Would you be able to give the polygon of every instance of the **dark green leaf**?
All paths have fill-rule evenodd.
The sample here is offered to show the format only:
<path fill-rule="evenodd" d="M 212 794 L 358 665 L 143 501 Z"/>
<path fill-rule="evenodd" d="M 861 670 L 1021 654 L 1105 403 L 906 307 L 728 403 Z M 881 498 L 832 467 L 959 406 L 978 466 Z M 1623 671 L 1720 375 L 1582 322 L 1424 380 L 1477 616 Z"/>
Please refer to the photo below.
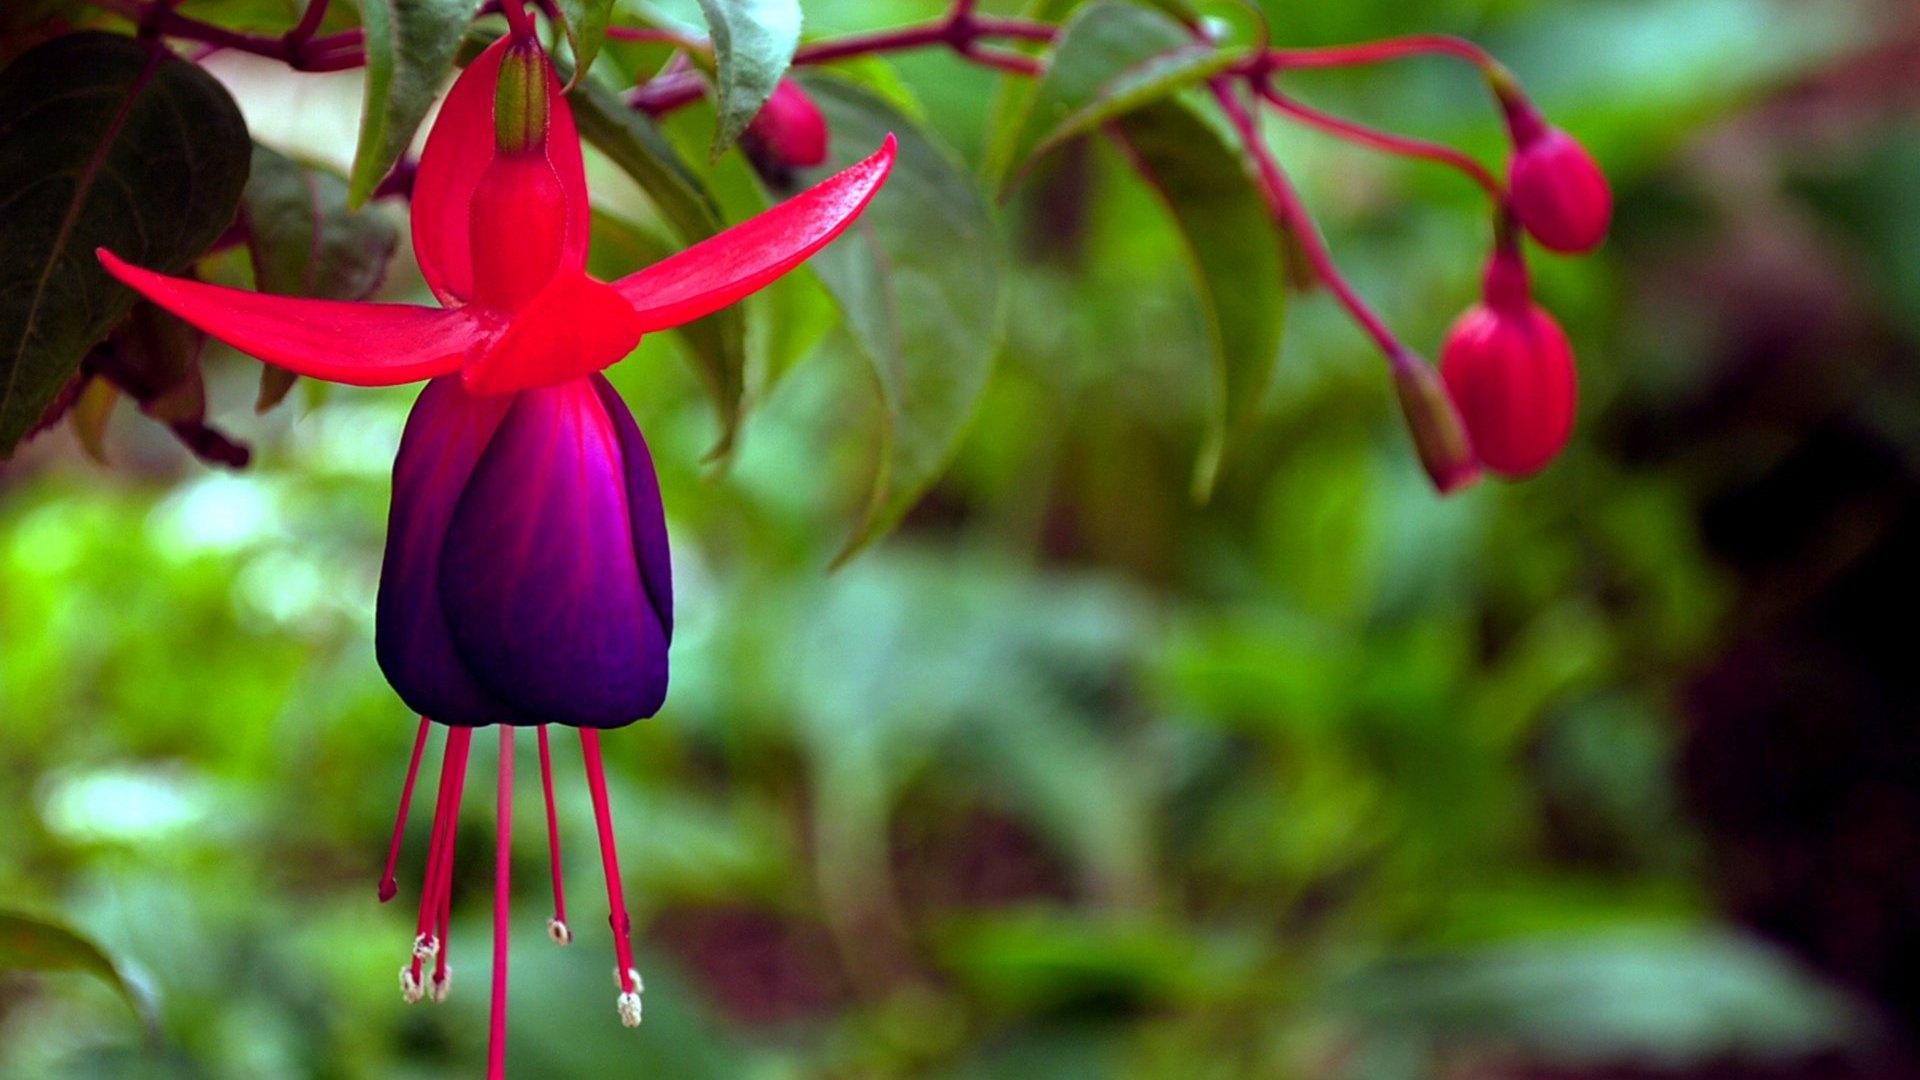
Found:
<path fill-rule="evenodd" d="M 1208 334 L 1214 378 L 1213 406 L 1208 417 L 1208 433 L 1194 475 L 1194 492 L 1202 499 L 1209 493 L 1226 447 L 1259 405 L 1277 362 L 1283 330 L 1286 280 L 1280 236 L 1232 140 L 1198 111 L 1176 100 L 1140 110 L 1120 121 L 1118 129 L 1137 167 L 1163 201 L 1183 241 Z"/>
<path fill-rule="evenodd" d="M 94 363 L 105 376 L 136 400 L 143 412 L 167 424 L 197 423 L 205 417 L 205 390 L 199 362 L 207 337 L 196 328 L 145 300 L 137 301 L 127 319 L 109 336 L 109 347 L 98 352 Z"/>
<path fill-rule="evenodd" d="M 614 0 L 557 0 L 560 13 L 564 22 L 568 41 L 573 53 L 573 64 L 576 78 L 584 77 L 591 67 L 605 41 L 607 29 L 612 19 Z"/>
<path fill-rule="evenodd" d="M 848 328 L 872 364 L 881 400 L 881 428 L 874 480 L 865 510 L 840 556 L 843 560 L 892 527 L 943 469 L 979 402 L 998 342 L 1002 259 L 984 198 L 951 153 L 879 97 L 839 79 L 810 74 L 803 79 L 829 121 L 831 162 L 798 184 L 871 154 L 890 131 L 899 138 L 898 158 L 887 184 L 851 230 L 810 263 L 845 312 Z"/>
<path fill-rule="evenodd" d="M 569 95 L 581 135 L 637 181 L 677 240 L 686 245 L 697 242 L 719 232 L 723 224 L 712 196 L 663 134 L 650 121 L 625 105 L 614 93 L 584 78 Z M 721 436 L 712 453 L 716 458 L 730 451 L 740 420 L 744 380 L 745 318 L 736 311 L 712 316 L 687 338 L 693 347 L 703 377 L 720 412 Z M 639 268 L 637 263 L 618 270 L 625 274 Z"/>
<path fill-rule="evenodd" d="M 479 6 L 479 0 L 361 0 L 367 62 L 364 104 L 360 133 L 350 177 L 350 206 L 363 204 L 412 143 L 419 126 L 446 81 L 465 30 Z"/>
<path fill-rule="evenodd" d="M 1066 140 L 1086 133 L 1114 118 L 1161 99 L 1230 65 L 1234 56 L 1199 40 L 1168 16 L 1123 0 L 1101 0 L 1080 10 L 1063 28 L 1055 52 L 1028 100 L 1026 111 L 996 141 L 991 166 L 1003 184 L 1015 182 L 1035 159 Z"/>
<path fill-rule="evenodd" d="M 731 305 L 714 314 L 674 328 L 674 332 L 686 346 L 697 372 L 721 411 L 722 432 L 709 457 L 720 458 L 730 452 L 737 427 L 741 385 L 745 363 L 745 315 L 741 305 Z M 605 279 L 615 279 L 673 254 L 673 249 L 635 224 L 596 210 L 592 222 L 593 245 L 589 260 L 589 271 Z"/>
<path fill-rule="evenodd" d="M 116 990 L 145 1022 L 151 1019 L 151 1004 L 140 990 L 124 976 L 116 963 L 94 943 L 71 930 L 54 922 L 14 912 L 0 912 L 0 972 L 78 972 L 95 976 Z"/>
<path fill-rule="evenodd" d="M 330 299 L 363 300 L 379 287 L 398 241 L 397 232 L 388 221 L 372 213 L 349 211 L 347 184 L 333 173 L 286 157 L 264 147 L 255 146 L 251 176 L 241 202 L 257 288 L 262 292 Z M 295 381 L 291 373 L 269 365 L 264 369 L 257 408 L 263 412 L 282 400 Z"/>
<path fill-rule="evenodd" d="M 244 123 L 225 89 L 195 66 L 122 37 L 97 32 L 64 36 L 33 49 L 0 73 L 0 253 L 0 454 L 8 453 L 77 369 L 83 355 L 128 311 L 134 295 L 107 276 L 93 254 L 96 247 L 108 247 L 135 264 L 174 273 L 203 252 L 230 223 L 247 177 L 249 148 Z"/>
<path fill-rule="evenodd" d="M 733 143 L 763 106 L 787 70 L 799 41 L 801 12 L 798 0 L 700 0 L 713 46 L 718 79 L 717 121 L 710 154 L 716 158 Z"/>

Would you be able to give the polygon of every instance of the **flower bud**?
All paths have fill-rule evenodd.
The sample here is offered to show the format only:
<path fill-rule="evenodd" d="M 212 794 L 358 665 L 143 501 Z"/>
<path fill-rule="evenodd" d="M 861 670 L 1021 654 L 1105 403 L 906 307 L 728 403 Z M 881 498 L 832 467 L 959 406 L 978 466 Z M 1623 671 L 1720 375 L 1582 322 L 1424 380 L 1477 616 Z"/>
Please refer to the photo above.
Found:
<path fill-rule="evenodd" d="M 1482 463 L 1498 474 L 1517 478 L 1539 471 L 1564 447 L 1570 435 L 1576 410 L 1577 388 L 1572 346 L 1557 322 L 1528 296 L 1525 271 L 1517 251 L 1498 251 L 1489 264 L 1485 299 L 1460 318 L 1448 335 L 1441 354 L 1441 375 Z"/>
<path fill-rule="evenodd" d="M 1440 494 L 1449 494 L 1472 484 L 1480 476 L 1480 466 L 1466 428 L 1439 375 L 1421 358 L 1402 350 L 1390 359 L 1397 397 L 1423 467 Z"/>
<path fill-rule="evenodd" d="M 1547 126 L 1530 106 L 1520 105 L 1509 110 L 1515 148 L 1508 175 L 1512 210 L 1520 225 L 1543 246 L 1562 253 L 1584 253 L 1594 249 L 1604 240 L 1612 215 L 1612 197 L 1607 179 L 1589 152 L 1567 132 Z"/>
<path fill-rule="evenodd" d="M 828 131 L 825 119 L 818 107 L 799 85 L 790 80 L 782 80 L 744 134 L 745 148 L 765 166 L 792 168 L 810 168 L 826 161 L 828 149 Z"/>
<path fill-rule="evenodd" d="M 502 57 L 496 85 L 494 113 L 496 145 L 504 155 L 522 155 L 544 150 L 549 122 L 548 80 L 547 63 L 543 52 L 536 42 L 514 42 Z"/>

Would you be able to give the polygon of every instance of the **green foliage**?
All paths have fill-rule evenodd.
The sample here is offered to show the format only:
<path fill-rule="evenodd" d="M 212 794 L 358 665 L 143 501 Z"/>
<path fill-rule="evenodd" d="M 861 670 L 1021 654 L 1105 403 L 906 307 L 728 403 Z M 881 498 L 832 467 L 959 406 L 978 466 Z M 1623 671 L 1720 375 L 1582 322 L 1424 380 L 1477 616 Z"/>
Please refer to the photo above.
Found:
<path fill-rule="evenodd" d="M 975 410 L 997 351 L 1002 259 L 984 198 L 950 151 L 881 98 L 843 81 L 809 77 L 804 84 L 819 104 L 832 134 L 828 168 L 841 168 L 873 152 L 890 132 L 899 140 L 898 158 L 885 190 L 841 241 L 816 256 L 812 265 L 843 308 L 848 329 L 871 364 L 880 399 L 878 451 L 869 497 L 839 558 L 845 559 L 891 528 L 941 472 Z"/>
<path fill-rule="evenodd" d="M 1763 1062 L 1843 1050 L 1863 1035 L 1847 1001 L 1806 975 L 1779 954 L 1745 938 L 1717 933 L 1639 933 L 1525 942 L 1463 954 L 1388 961 L 1360 973 L 1333 991 L 1344 1007 L 1363 1019 L 1380 1040 L 1414 1039 L 1437 1045 L 1499 1044 L 1518 1047 L 1540 1060 L 1593 1067 L 1627 1055 L 1674 1069 L 1720 1061 Z"/>
<path fill-rule="evenodd" d="M 626 106 L 615 94 L 591 80 L 581 80 L 570 96 L 579 130 L 584 138 L 639 184 L 668 229 L 682 245 L 698 242 L 722 230 L 719 211 L 706 185 L 653 123 Z M 694 361 L 720 415 L 720 437 L 707 456 L 722 459 L 730 452 L 741 420 L 746 348 L 744 314 L 735 306 L 702 320 L 698 331 L 690 331 Z M 622 258 L 642 258 L 638 238 L 630 233 L 610 240 L 616 250 L 629 249 Z M 624 273 L 640 268 L 638 263 L 628 263 Z M 617 264 L 604 264 L 611 276 Z"/>
<path fill-rule="evenodd" d="M 1230 438 L 1256 415 L 1280 353 L 1286 286 L 1279 236 L 1267 207 L 1251 181 L 1242 152 L 1216 124 L 1187 104 L 1172 102 L 1143 109 L 1121 121 L 1119 131 L 1140 173 L 1159 195 L 1179 231 L 1200 299 L 1215 384 L 1205 440 L 1194 469 L 1195 496 L 1204 500 L 1211 492 Z"/>
<path fill-rule="evenodd" d="M 399 238 L 391 223 L 370 212 L 349 210 L 347 183 L 324 169 L 299 162 L 257 145 L 241 209 L 247 230 L 256 288 L 265 292 L 330 299 L 361 300 L 371 295 L 383 281 Z M 290 372 L 266 364 L 255 408 L 263 412 L 279 404 L 296 380 Z"/>
<path fill-rule="evenodd" d="M 367 59 L 364 102 L 359 138 L 349 179 L 349 206 L 363 204 L 412 143 L 419 126 L 447 79 L 464 33 L 481 0 L 361 0 Z"/>
<path fill-rule="evenodd" d="M 1000 207 L 977 180 L 1008 130 L 981 115 L 997 79 L 933 50 L 807 73 L 843 163 L 898 132 L 904 157 L 859 228 L 772 292 L 642 346 L 611 372 L 651 441 L 671 519 L 679 606 L 672 695 L 662 716 L 604 739 L 648 1015 L 637 1034 L 614 1021 L 597 849 L 574 742 L 553 744 L 573 948 L 549 947 L 541 798 L 525 741 L 513 859 L 508 1075 L 971 1077 L 1425 1077 L 1558 1067 L 1608 1074 L 1727 1068 L 1787 1074 L 1809 1053 L 1871 1054 L 1873 1010 L 1802 963 L 1732 930 L 1722 869 L 1681 773 L 1725 782 L 1688 736 L 1699 674 L 1849 566 L 1889 503 L 1861 497 L 1842 548 L 1769 590 L 1715 552 L 1726 487 L 1806 439 L 1870 431 L 1920 446 L 1906 390 L 1916 305 L 1913 123 L 1824 125 L 1807 154 L 1776 153 L 1767 99 L 1825 61 L 1850 4 L 1511 2 L 1467 21 L 1405 4 L 1270 5 L 1279 41 L 1366 40 L 1419 28 L 1491 43 L 1618 181 L 1618 231 L 1593 261 L 1532 260 L 1542 299 L 1564 320 L 1582 358 L 1582 417 L 1569 453 L 1538 479 L 1433 498 L 1399 430 L 1378 358 L 1320 294 L 1281 304 L 1274 234 L 1212 112 L 1165 85 L 1047 146 Z M 427 832 L 417 799 L 392 906 L 372 901 L 414 726 L 374 664 L 370 636 L 394 448 L 413 391 L 342 389 L 304 415 L 250 413 L 257 366 L 216 348 L 203 357 L 206 412 L 260 449 L 248 472 L 207 471 L 125 414 L 108 423 L 97 378 L 69 414 L 87 447 L 112 435 L 111 473 L 57 431 L 33 440 L 0 476 L 0 894 L 61 919 L 25 936 L 45 964 L 101 978 L 6 976 L 0 1000 L 0 1076 L 430 1076 L 483 1071 L 492 810 L 477 778 L 467 794 L 453 894 L 454 997 L 408 1010 L 391 981 L 410 940 Z M 1486 245 L 1484 203 L 1457 179 L 1275 127 L 1275 145 L 1357 288 L 1426 351 L 1474 294 Z M 592 148 L 596 274 L 623 274 L 763 208 L 768 195 L 737 154 L 706 157 L 719 117 L 703 101 L 656 125 L 623 106 L 614 84 L 583 77 L 571 100 Z M 206 279 L 273 288 L 356 293 L 378 273 L 398 203 L 347 216 L 336 177 L 262 152 L 242 212 L 276 224 L 270 250 L 202 258 Z M 1868 343 L 1797 353 L 1784 391 L 1736 399 L 1710 390 L 1756 347 L 1714 270 L 1754 239 L 1844 245 L 1789 260 L 1792 280 L 1865 265 Z M 1296 76 L 1303 101 L 1493 154 L 1501 130 L 1472 74 L 1438 60 Z M 929 4 L 808 2 L 810 31 L 831 36 L 928 17 Z M 298 4 L 195 0 L 184 12 L 279 33 Z M 105 126 L 80 117 L 26 151 L 0 137 L 0 177 L 27 152 L 57 163 Z M 1195 443 L 1231 442 L 1205 506 L 1191 499 Z M 701 468 L 719 415 L 731 437 L 744 395 L 753 405 L 724 475 Z M 871 511 L 863 554 L 829 574 L 850 502 Z M 153 990 L 151 1051 L 107 972 Z M 1180 51 L 1164 17 L 1107 1 L 1095 7 Z M 1719 187 L 1725 132 L 1740 132 L 1738 199 Z M 404 258 L 377 295 L 427 299 Z M 206 249 L 224 220 L 170 257 L 136 260 L 177 269 Z M 663 54 L 618 47 L 593 72 L 651 64 Z M 1696 412 L 1742 414 L 1752 426 L 1716 439 Z M 152 222 L 171 230 L 187 198 L 162 188 Z M 0 215 L 0 238 L 44 227 L 47 214 Z M 1763 817 L 1797 814 L 1796 787 L 1781 784 Z M 1072 18 L 1077 4 L 1040 0 L 1038 17 Z M 21 955 L 0 917 L 0 968 Z M 1765 872 L 1740 850 L 1740 888 Z M 66 85 L 99 69 L 62 63 Z"/>
<path fill-rule="evenodd" d="M 718 79 L 717 123 L 709 153 L 717 159 L 737 138 L 763 106 L 784 75 L 798 44 L 802 18 L 799 0 L 699 0 L 712 43 Z"/>
<path fill-rule="evenodd" d="M 0 455 L 10 451 L 74 374 L 83 356 L 128 311 L 134 295 L 110 279 L 93 254 L 103 246 L 138 265 L 176 272 L 204 251 L 231 221 L 247 175 L 248 146 L 243 122 L 225 90 L 198 67 L 121 37 L 87 32 L 56 38 L 14 60 L 0 75 L 0 197 L 8 207 L 0 225 Z"/>
<path fill-rule="evenodd" d="M 1223 70 L 1237 58 L 1233 53 L 1196 40 L 1192 32 L 1165 15 L 1125 0 L 1100 0 L 1079 9 L 1062 30 L 1057 47 L 1016 122 L 1002 130 L 992 169 L 1004 186 L 1018 180 L 1035 160 L 1067 140 L 1091 132 L 1103 124 Z"/>
<path fill-rule="evenodd" d="M 146 1021 L 151 1018 L 151 1005 L 142 991 L 97 944 L 55 921 L 9 911 L 0 911 L 0 974 L 74 972 L 91 975 L 111 987 Z"/>
<path fill-rule="evenodd" d="M 572 63 L 577 73 L 589 72 L 606 39 L 606 33 L 614 15 L 615 0 L 559 0 L 559 8 L 572 54 Z"/>

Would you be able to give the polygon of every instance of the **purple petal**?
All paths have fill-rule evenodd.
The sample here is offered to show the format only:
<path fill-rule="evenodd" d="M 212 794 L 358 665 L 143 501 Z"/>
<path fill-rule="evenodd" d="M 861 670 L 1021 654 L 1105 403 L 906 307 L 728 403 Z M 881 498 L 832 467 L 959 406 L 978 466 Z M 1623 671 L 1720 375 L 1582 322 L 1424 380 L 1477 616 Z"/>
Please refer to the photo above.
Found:
<path fill-rule="evenodd" d="M 593 377 L 595 388 L 618 437 L 625 462 L 626 485 L 634 542 L 643 584 L 667 639 L 671 640 L 673 625 L 673 604 L 669 546 L 660 489 L 648 446 L 624 401 L 604 377 L 597 374 Z"/>
<path fill-rule="evenodd" d="M 446 532 L 460 497 L 482 455 L 514 399 L 469 395 L 454 375 L 431 380 L 415 402 L 396 458 L 389 530 L 379 590 L 376 623 L 376 654 L 388 681 L 409 707 L 440 722 L 465 726 L 534 722 L 515 714 L 472 678 L 453 646 L 439 600 L 440 560 Z"/>
<path fill-rule="evenodd" d="M 475 679 L 496 698 L 541 721 L 595 727 L 616 727 L 655 713 L 664 699 L 667 681 L 667 634 L 642 579 L 627 491 L 627 467 L 621 441 L 594 381 L 583 379 L 519 393 L 477 463 L 447 529 L 440 567 L 440 601 L 456 650 Z"/>

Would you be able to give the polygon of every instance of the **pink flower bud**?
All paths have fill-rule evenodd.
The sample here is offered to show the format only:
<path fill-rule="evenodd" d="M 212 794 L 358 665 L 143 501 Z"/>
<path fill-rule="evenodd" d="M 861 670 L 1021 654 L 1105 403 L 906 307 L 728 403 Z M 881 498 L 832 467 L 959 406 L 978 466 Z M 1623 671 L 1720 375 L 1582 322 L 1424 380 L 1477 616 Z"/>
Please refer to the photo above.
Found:
<path fill-rule="evenodd" d="M 1467 311 L 1450 331 L 1441 354 L 1441 373 L 1481 461 L 1492 471 L 1512 478 L 1538 472 L 1567 444 L 1576 412 L 1577 388 L 1572 346 L 1557 322 L 1528 297 L 1525 272 L 1516 251 L 1497 252 L 1489 265 L 1485 300 Z"/>
<path fill-rule="evenodd" d="M 1567 132 L 1536 122 L 1514 122 L 1515 151 L 1510 168 L 1509 181 L 1512 211 L 1525 230 L 1546 248 L 1563 253 L 1584 253 L 1594 249 L 1604 240 L 1612 215 L 1612 197 L 1607 179 L 1589 152 Z"/>
<path fill-rule="evenodd" d="M 745 132 L 746 147 L 766 164 L 791 168 L 810 168 L 826 162 L 828 149 L 828 130 L 825 118 L 817 106 L 799 85 L 790 80 L 782 80 Z"/>

